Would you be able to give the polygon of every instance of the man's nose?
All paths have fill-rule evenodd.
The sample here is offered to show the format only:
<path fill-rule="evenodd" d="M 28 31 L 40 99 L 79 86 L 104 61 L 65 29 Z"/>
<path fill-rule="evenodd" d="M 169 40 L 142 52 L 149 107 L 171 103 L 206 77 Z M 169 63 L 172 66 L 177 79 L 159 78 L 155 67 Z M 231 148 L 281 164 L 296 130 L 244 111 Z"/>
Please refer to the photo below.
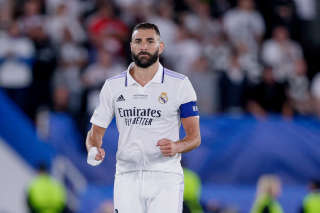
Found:
<path fill-rule="evenodd" d="M 143 50 L 146 50 L 148 47 L 148 43 L 146 42 L 142 42 L 140 47 L 142 51 Z"/>

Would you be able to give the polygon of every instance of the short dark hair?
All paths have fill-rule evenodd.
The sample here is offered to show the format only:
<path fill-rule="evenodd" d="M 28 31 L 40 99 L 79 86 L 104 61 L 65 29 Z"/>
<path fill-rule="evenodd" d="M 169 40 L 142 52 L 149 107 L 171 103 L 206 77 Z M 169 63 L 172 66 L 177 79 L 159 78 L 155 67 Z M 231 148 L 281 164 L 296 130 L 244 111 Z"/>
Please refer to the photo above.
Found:
<path fill-rule="evenodd" d="M 154 24 L 146 22 L 142 22 L 144 23 L 140 23 L 135 26 L 132 31 L 132 33 L 137 30 L 142 29 L 153 29 L 156 33 L 159 37 L 160 36 L 160 32 L 158 26 Z"/>

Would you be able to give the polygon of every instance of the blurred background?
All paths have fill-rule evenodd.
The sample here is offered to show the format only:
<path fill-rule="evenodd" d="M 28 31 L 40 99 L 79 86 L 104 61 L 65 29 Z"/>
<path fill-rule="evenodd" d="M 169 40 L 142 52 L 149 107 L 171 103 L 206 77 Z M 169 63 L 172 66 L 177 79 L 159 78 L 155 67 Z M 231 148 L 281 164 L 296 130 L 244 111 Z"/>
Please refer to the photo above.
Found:
<path fill-rule="evenodd" d="M 269 174 L 276 179 L 276 192 L 274 197 L 286 213 L 300 212 L 305 196 L 310 192 L 308 186 L 312 181 L 320 179 L 320 18 L 320 3 L 316 0 L 114 0 L 0 0 L 0 205 L 0 213 L 25 213 L 32 204 L 32 184 L 37 180 L 39 168 L 47 167 L 49 176 L 61 183 L 60 203 L 65 203 L 65 212 L 107 213 L 112 211 L 112 188 L 115 169 L 115 155 L 118 135 L 114 122 L 108 128 L 103 145 L 106 150 L 106 160 L 98 167 L 91 167 L 86 164 L 85 136 L 90 127 L 89 120 L 98 100 L 98 94 L 105 79 L 124 71 L 131 60 L 129 45 L 131 30 L 135 24 L 146 21 L 158 24 L 166 48 L 160 60 L 166 67 L 189 76 L 197 93 L 201 119 L 202 144 L 198 149 L 183 155 L 184 166 L 198 176 L 198 185 L 194 191 L 202 209 L 194 212 L 228 212 L 249 213 L 260 191 L 256 189 L 260 177 Z"/>

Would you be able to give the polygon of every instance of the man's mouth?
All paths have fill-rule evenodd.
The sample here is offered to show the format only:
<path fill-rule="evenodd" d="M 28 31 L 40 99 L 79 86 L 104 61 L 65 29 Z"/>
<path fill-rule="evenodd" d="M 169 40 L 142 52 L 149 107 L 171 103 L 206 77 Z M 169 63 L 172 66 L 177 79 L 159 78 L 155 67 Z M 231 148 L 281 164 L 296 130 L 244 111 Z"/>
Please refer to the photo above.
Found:
<path fill-rule="evenodd" d="M 150 54 L 148 53 L 139 53 L 139 56 L 150 56 Z"/>

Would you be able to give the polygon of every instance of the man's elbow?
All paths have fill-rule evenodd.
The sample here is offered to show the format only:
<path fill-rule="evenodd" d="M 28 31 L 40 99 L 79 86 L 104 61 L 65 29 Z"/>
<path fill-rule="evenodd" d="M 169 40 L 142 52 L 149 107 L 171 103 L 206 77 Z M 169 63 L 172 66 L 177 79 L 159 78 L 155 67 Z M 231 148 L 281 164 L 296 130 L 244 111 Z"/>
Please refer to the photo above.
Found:
<path fill-rule="evenodd" d="M 199 135 L 196 139 L 195 148 L 198 148 L 201 144 L 201 136 Z"/>

